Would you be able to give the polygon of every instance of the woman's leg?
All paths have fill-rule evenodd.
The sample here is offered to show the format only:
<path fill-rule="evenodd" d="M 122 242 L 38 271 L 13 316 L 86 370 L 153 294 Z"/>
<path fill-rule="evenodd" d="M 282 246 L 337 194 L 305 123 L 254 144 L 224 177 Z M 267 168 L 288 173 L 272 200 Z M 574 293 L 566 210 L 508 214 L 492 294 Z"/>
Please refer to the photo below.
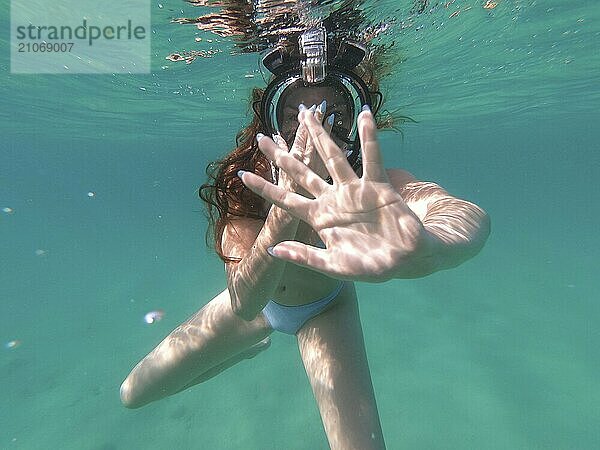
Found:
<path fill-rule="evenodd" d="M 128 407 L 135 408 L 176 393 L 188 387 L 206 380 L 243 359 L 249 358 L 268 347 L 269 341 L 267 337 L 272 331 L 262 314 L 252 321 L 245 321 L 234 314 L 231 305 L 229 291 L 225 289 L 199 311 L 169 334 L 156 348 L 137 364 L 122 384 L 120 392 L 122 402 Z"/>
<path fill-rule="evenodd" d="M 270 338 L 266 336 L 266 338 L 244 350 L 240 353 L 211 368 L 197 377 L 177 391 L 176 393 L 183 391 L 197 384 L 199 384 L 210 379 L 241 361 L 247 359 L 252 359 L 258 354 L 265 350 L 270 346 L 271 342 Z"/>
<path fill-rule="evenodd" d="M 359 450 L 384 449 L 385 445 L 380 423 L 365 350 L 355 290 L 352 283 L 346 283 L 332 307 L 307 322 L 297 334 L 300 351 L 320 412 L 331 450 Z"/>

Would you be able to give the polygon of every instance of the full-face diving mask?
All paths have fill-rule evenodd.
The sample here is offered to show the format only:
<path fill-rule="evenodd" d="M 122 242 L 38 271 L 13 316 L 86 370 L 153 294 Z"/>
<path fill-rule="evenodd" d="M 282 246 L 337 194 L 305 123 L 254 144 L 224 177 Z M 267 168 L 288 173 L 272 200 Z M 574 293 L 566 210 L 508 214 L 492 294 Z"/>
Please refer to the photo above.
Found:
<path fill-rule="evenodd" d="M 366 50 L 362 45 L 348 41 L 343 41 L 335 48 L 328 42 L 326 29 L 321 25 L 301 33 L 297 49 L 289 50 L 289 46 L 278 46 L 263 57 L 263 65 L 276 76 L 265 90 L 257 112 L 268 134 L 280 134 L 290 146 L 298 126 L 298 106 L 302 103 L 308 107 L 314 104 L 320 104 L 323 100 L 327 100 L 327 111 L 325 117 L 335 114 L 331 136 L 338 146 L 347 153 L 348 161 L 356 172 L 361 168 L 360 143 L 357 130 L 356 121 L 363 105 L 370 105 L 375 113 L 379 105 L 373 105 L 374 96 L 362 80 L 351 71 L 365 58 Z M 379 104 L 380 97 L 376 97 Z"/>

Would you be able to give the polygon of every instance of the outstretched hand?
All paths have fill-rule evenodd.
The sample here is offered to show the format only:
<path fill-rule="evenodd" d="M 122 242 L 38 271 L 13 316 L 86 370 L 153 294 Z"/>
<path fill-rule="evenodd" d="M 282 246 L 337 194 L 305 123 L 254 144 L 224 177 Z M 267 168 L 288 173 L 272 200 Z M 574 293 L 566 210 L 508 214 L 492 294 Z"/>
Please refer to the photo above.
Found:
<path fill-rule="evenodd" d="M 377 138 L 377 126 L 370 111 L 367 107 L 358 117 L 363 166 L 363 175 L 359 178 L 354 172 L 345 156 L 310 110 L 301 111 L 299 115 L 300 124 L 305 126 L 310 141 L 320 156 L 333 182 L 332 186 L 305 164 L 277 145 L 262 141 L 270 138 L 262 137 L 260 147 L 264 154 L 284 171 L 313 198 L 309 198 L 271 183 L 250 171 L 240 175 L 245 185 L 260 196 L 307 223 L 316 231 L 327 247 L 323 249 L 295 241 L 279 242 L 269 250 L 273 256 L 339 279 L 377 282 L 397 278 L 412 278 L 428 273 L 433 264 L 432 239 L 417 216 L 412 212 L 400 195 L 389 182 L 383 163 Z"/>

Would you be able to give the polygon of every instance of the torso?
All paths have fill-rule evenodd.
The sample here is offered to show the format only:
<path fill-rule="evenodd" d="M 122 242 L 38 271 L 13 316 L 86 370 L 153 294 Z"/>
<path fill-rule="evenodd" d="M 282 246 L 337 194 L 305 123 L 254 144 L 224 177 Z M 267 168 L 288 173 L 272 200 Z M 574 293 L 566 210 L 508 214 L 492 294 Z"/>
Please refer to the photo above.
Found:
<path fill-rule="evenodd" d="M 340 280 L 333 279 L 327 276 L 309 269 L 291 263 L 286 265 L 279 284 L 275 292 L 275 296 L 272 300 L 285 305 L 300 305 L 316 301 L 326 296 L 335 289 Z M 315 245 L 318 237 L 314 231 L 311 234 L 313 238 L 308 240 L 305 244 Z M 309 226 L 301 222 L 300 226 L 307 227 Z"/>

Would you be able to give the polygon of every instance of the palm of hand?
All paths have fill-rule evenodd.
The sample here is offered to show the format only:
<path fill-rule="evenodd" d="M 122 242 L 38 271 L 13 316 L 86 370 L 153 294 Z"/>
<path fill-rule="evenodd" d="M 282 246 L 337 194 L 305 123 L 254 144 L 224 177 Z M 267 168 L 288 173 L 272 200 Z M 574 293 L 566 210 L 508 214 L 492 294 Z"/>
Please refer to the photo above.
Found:
<path fill-rule="evenodd" d="M 333 185 L 326 183 L 323 176 L 310 168 L 303 159 L 283 150 L 267 138 L 259 142 L 260 149 L 296 182 L 299 189 L 293 192 L 271 184 L 254 174 L 244 174 L 242 180 L 250 189 L 308 224 L 315 230 L 326 245 L 326 249 L 312 247 L 296 241 L 285 241 L 271 248 L 271 255 L 337 278 L 368 281 L 384 281 L 394 277 L 411 277 L 418 273 L 423 273 L 431 257 L 430 240 L 421 222 L 391 185 L 386 174 L 376 138 L 376 125 L 370 112 L 362 112 L 358 121 L 363 157 L 363 176 L 358 178 L 348 163 L 343 153 L 311 113 L 305 112 L 298 117 L 308 132 L 309 138 L 301 146 L 309 142 L 317 152 L 333 180 Z M 304 157 L 312 153 L 304 151 Z"/>
<path fill-rule="evenodd" d="M 330 253 L 328 264 L 337 277 L 365 281 L 379 281 L 391 278 L 395 269 L 420 246 L 423 233 L 423 225 L 411 210 L 407 207 L 402 198 L 389 183 L 372 182 L 358 179 L 345 184 L 337 186 L 317 197 L 308 209 L 307 221 L 318 234 Z"/>

